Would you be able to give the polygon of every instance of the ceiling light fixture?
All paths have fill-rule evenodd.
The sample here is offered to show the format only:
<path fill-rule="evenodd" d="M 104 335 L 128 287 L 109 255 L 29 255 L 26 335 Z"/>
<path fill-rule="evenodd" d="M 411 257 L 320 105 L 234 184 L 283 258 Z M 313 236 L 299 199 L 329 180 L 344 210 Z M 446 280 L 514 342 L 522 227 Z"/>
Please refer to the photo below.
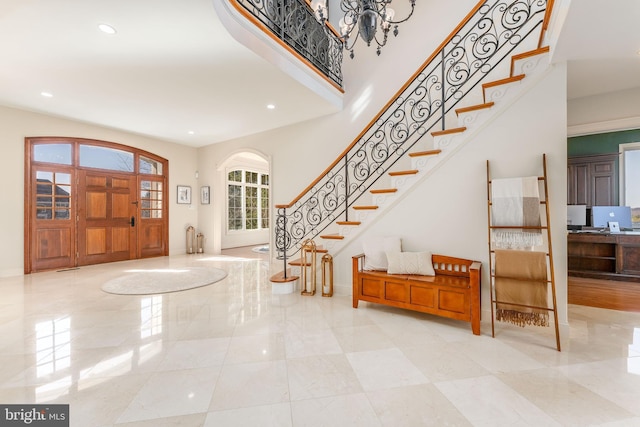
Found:
<path fill-rule="evenodd" d="M 386 43 L 389 31 L 392 25 L 394 26 L 393 33 L 396 37 L 398 33 L 398 24 L 406 21 L 413 15 L 415 6 L 415 0 L 409 0 L 411 9 L 407 16 L 402 19 L 394 20 L 395 11 L 388 6 L 392 0 L 341 0 L 340 3 L 341 10 L 344 14 L 339 23 L 341 34 L 344 40 L 344 44 L 345 50 L 349 51 L 352 59 L 354 58 L 353 48 L 358 39 L 358 35 L 370 46 L 372 41 L 375 41 L 378 46 L 376 52 L 379 56 L 382 48 Z M 321 19 L 327 19 L 323 15 L 323 10 L 319 10 Z M 378 27 L 382 32 L 382 37 L 377 33 Z"/>
<path fill-rule="evenodd" d="M 266 107 L 266 108 L 271 110 L 275 109 L 275 105 L 273 104 L 268 104 Z"/>
<path fill-rule="evenodd" d="M 43 91 L 42 93 L 41 91 L 41 96 L 49 98 L 54 97 L 52 96 L 54 95 L 49 92 Z"/>
<path fill-rule="evenodd" d="M 98 27 L 101 31 L 107 34 L 112 35 L 116 34 L 117 32 L 115 28 L 107 24 L 101 23 L 103 24 L 99 24 Z"/>

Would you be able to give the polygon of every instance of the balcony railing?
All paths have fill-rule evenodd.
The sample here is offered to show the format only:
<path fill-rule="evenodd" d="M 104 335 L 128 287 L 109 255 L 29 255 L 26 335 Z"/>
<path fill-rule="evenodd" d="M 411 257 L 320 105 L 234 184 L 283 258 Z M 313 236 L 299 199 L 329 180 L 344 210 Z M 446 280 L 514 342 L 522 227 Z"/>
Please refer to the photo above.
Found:
<path fill-rule="evenodd" d="M 338 86 L 342 88 L 342 76 L 341 65 L 343 57 L 343 44 L 341 39 L 326 22 L 322 22 L 317 19 L 313 11 L 305 0 L 233 0 L 256 19 L 278 39 L 282 41 Z"/>

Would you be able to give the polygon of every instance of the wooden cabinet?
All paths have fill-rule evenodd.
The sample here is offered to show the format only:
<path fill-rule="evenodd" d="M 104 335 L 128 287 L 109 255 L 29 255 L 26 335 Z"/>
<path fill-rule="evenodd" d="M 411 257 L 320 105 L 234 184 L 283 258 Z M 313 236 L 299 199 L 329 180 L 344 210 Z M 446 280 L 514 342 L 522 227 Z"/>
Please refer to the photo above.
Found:
<path fill-rule="evenodd" d="M 629 275 L 634 275 L 640 277 L 640 236 L 636 235 L 633 236 L 625 235 L 618 238 L 616 255 L 617 259 L 617 271 L 622 274 Z"/>
<path fill-rule="evenodd" d="M 572 205 L 605 206 L 618 205 L 618 177 L 617 172 L 618 154 L 608 154 L 606 155 L 600 155 L 573 157 L 568 158 L 568 172 L 567 177 L 568 183 L 567 192 L 567 204 Z"/>
<path fill-rule="evenodd" d="M 618 234 L 600 233 L 568 233 L 568 275 L 578 277 L 588 277 L 614 280 L 635 281 L 640 281 L 640 234 L 622 233 Z"/>
<path fill-rule="evenodd" d="M 589 175 L 589 164 L 585 163 L 572 164 L 569 158 L 568 172 L 567 176 L 568 186 L 567 204 L 572 205 L 590 205 L 590 198 L 588 195 L 590 194 Z"/>
<path fill-rule="evenodd" d="M 577 275 L 593 273 L 597 275 L 600 274 L 604 275 L 615 274 L 616 270 L 616 240 L 614 236 L 605 234 L 579 233 L 570 233 L 568 237 L 568 265 L 569 275 Z"/>

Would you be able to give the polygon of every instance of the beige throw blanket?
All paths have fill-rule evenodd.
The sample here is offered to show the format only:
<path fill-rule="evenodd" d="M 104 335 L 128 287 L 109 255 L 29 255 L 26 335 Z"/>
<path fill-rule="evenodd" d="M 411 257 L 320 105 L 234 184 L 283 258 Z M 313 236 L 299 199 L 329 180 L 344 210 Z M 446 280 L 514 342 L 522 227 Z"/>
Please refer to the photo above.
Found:
<path fill-rule="evenodd" d="M 507 250 L 495 250 L 495 290 L 496 300 L 501 302 L 496 304 L 496 320 L 508 322 L 524 327 L 526 325 L 549 326 L 549 311 L 544 309 L 530 308 L 531 307 L 548 307 L 548 286 L 546 253 L 535 251 Z M 507 303 L 521 304 L 529 307 L 515 306 Z"/>
<path fill-rule="evenodd" d="M 537 177 L 521 177 L 519 178 L 495 179 L 491 181 L 491 217 L 493 226 L 541 226 L 540 209 L 539 186 Z M 492 229 L 492 238 L 496 248 L 517 248 L 530 247 L 543 245 L 541 230 L 503 229 Z"/>

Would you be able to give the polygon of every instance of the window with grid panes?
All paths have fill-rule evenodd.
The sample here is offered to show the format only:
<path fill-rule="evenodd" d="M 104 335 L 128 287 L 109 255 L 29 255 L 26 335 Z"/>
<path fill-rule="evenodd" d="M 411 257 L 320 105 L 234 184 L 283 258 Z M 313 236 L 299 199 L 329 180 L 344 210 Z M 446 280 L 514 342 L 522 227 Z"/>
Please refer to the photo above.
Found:
<path fill-rule="evenodd" d="M 229 231 L 246 231 L 264 229 L 269 228 L 269 178 L 267 174 L 263 174 L 255 171 L 241 169 L 237 169 L 232 171 L 228 172 L 227 181 L 228 196 L 227 207 L 227 227 Z"/>
<path fill-rule="evenodd" d="M 36 188 L 36 219 L 41 220 L 70 220 L 71 198 L 71 174 L 51 171 L 36 171 L 36 177 L 37 181 Z"/>

